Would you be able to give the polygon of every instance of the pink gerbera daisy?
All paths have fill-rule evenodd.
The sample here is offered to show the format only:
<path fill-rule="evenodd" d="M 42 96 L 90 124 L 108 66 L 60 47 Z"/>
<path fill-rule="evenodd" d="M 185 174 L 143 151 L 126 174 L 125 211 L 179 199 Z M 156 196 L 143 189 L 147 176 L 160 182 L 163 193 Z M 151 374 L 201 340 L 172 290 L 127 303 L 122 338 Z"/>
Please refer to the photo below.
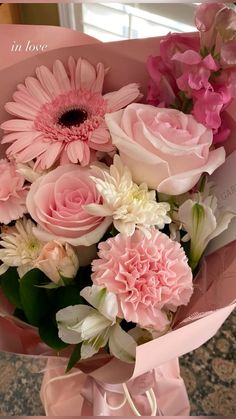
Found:
<path fill-rule="evenodd" d="M 52 73 L 46 66 L 41 66 L 36 69 L 36 77 L 27 77 L 24 84 L 19 84 L 13 96 L 14 101 L 6 104 L 4 109 L 18 118 L 6 121 L 1 126 L 5 133 L 2 143 L 12 143 L 7 150 L 8 157 L 13 158 L 20 163 L 25 163 L 35 159 L 36 166 L 46 170 L 59 161 L 61 165 L 70 162 L 79 163 L 83 166 L 88 165 L 97 151 L 104 152 L 111 152 L 113 148 L 110 135 L 104 119 L 105 114 L 119 110 L 137 99 L 140 94 L 137 84 L 133 83 L 126 86 L 117 91 L 102 95 L 104 77 L 107 71 L 102 63 L 98 63 L 95 69 L 87 60 L 80 58 L 76 62 L 71 56 L 68 61 L 68 69 L 58 60 L 54 63 Z"/>

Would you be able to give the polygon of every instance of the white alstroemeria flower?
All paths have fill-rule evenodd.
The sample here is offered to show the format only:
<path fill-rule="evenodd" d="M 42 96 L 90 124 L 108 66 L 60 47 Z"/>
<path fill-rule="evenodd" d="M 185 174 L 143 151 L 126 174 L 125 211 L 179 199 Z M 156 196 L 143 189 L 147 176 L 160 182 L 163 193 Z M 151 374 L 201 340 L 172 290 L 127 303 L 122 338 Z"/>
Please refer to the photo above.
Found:
<path fill-rule="evenodd" d="M 21 277 L 27 272 L 33 268 L 35 261 L 39 255 L 43 246 L 43 244 L 37 239 L 33 233 L 33 229 L 36 225 L 29 219 L 25 217 L 21 219 L 16 221 L 15 226 L 11 227 L 3 227 L 0 237 L 1 238 L 0 243 L 1 248 L 0 251 L 0 260 L 3 262 L 0 266 L 0 275 L 7 271 L 8 267 L 17 267 L 18 274 Z"/>
<path fill-rule="evenodd" d="M 67 307 L 57 312 L 56 316 L 59 332 L 59 336 L 62 341 L 71 344 L 75 344 L 83 342 L 81 348 L 81 359 L 89 358 L 98 352 L 100 348 L 105 347 L 108 343 L 111 354 L 122 361 L 129 362 L 134 362 L 135 358 L 136 341 L 123 330 L 117 321 L 118 307 L 117 299 L 115 294 L 100 286 L 94 286 L 84 288 L 81 292 L 81 296 L 93 306 L 82 305 L 76 305 Z"/>
<path fill-rule="evenodd" d="M 114 227 L 121 233 L 130 237 L 134 232 L 136 227 L 147 233 L 147 229 L 153 226 L 162 229 L 164 225 L 171 222 L 170 218 L 167 214 L 170 209 L 170 205 L 165 202 L 160 203 L 156 202 L 156 190 L 149 191 L 147 185 L 144 183 L 139 186 L 132 181 L 131 173 L 127 167 L 122 164 L 120 156 L 115 154 L 113 164 L 108 171 L 97 167 L 98 177 L 93 176 L 92 179 L 95 183 L 97 189 L 103 198 L 103 204 L 90 204 L 85 207 L 90 214 L 100 216 L 112 216 Z"/>
<path fill-rule="evenodd" d="M 231 220 L 236 214 L 229 211 L 223 211 L 218 209 L 216 196 L 212 195 L 206 197 L 199 194 L 195 194 L 193 199 L 186 200 L 179 208 L 178 213 L 178 217 L 182 225 L 182 227 L 187 233 L 182 239 L 182 241 L 186 241 L 191 240 L 190 249 L 190 262 L 193 269 L 196 267 L 201 257 L 209 242 L 227 229 Z"/>

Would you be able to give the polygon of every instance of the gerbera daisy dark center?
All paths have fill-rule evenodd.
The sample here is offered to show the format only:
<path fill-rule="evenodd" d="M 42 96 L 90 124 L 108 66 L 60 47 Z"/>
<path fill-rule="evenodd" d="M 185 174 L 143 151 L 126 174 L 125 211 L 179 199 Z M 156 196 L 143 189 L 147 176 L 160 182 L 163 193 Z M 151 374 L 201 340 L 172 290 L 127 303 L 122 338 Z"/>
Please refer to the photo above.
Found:
<path fill-rule="evenodd" d="M 59 124 L 66 127 L 77 126 L 81 125 L 87 119 L 88 115 L 87 111 L 83 109 L 72 109 L 63 113 L 58 120 L 58 124 Z"/>

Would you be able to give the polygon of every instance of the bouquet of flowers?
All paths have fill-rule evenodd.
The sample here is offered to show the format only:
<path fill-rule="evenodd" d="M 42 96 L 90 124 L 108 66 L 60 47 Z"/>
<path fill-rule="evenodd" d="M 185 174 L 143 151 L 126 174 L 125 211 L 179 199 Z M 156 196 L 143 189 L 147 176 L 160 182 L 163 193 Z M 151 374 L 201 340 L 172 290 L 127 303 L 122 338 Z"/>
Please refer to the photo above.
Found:
<path fill-rule="evenodd" d="M 232 253 L 235 242 L 202 259 L 210 242 L 228 229 L 235 212 L 219 205 L 217 191 L 210 175 L 226 162 L 226 149 L 234 149 L 229 113 L 236 95 L 235 11 L 218 3 L 201 5 L 196 12 L 196 23 L 200 34 L 170 34 L 157 43 L 155 39 L 143 41 L 152 43 L 152 52 L 160 46 L 160 54 L 156 56 L 148 54 L 147 67 L 143 65 L 130 73 L 120 77 L 120 88 L 110 89 L 117 75 L 109 50 L 103 45 L 95 45 L 99 55 L 99 48 L 109 65 L 94 61 L 94 45 L 81 48 L 82 53 L 76 60 L 68 55 L 68 48 L 63 50 L 63 61 L 54 58 L 53 52 L 42 54 L 40 59 L 52 64 L 38 66 L 33 74 L 21 79 L 13 95 L 13 99 L 5 104 L 1 126 L 3 133 L 1 142 L 4 155 L 0 163 L 0 220 L 1 224 L 0 259 L 1 348 L 15 351 L 16 339 L 19 353 L 63 356 L 63 371 L 78 368 L 91 378 L 115 385 L 141 376 L 145 382 L 145 373 L 200 345 L 212 336 L 233 308 L 234 296 L 227 293 L 227 298 L 215 299 L 226 275 L 228 290 L 235 278 L 234 259 Z M 136 394 L 132 386 L 123 385 L 125 401 L 113 410 L 116 414 L 130 398 L 130 392 Z M 158 410 L 150 390 L 147 396 L 154 416 Z M 217 278 L 213 278 L 217 257 L 222 263 L 218 265 Z M 225 272 L 229 266 L 233 275 L 229 278 Z M 137 410 L 130 401 L 131 410 L 137 415 Z M 172 345 L 166 354 L 165 347 Z M 206 329 L 201 337 L 198 332 Z"/>

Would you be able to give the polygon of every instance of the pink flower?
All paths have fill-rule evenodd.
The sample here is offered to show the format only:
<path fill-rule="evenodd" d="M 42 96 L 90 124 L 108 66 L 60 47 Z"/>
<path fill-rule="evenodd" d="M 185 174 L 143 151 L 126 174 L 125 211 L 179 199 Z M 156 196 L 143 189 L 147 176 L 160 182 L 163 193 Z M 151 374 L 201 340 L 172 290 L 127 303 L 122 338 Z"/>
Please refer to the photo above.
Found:
<path fill-rule="evenodd" d="M 83 168 L 77 165 L 70 164 L 61 166 L 50 172 L 46 175 L 39 178 L 32 184 L 26 202 L 28 211 L 34 220 L 38 223 L 38 227 L 34 231 L 35 235 L 42 241 L 56 240 L 64 243 L 66 242 L 76 246 L 89 246 L 99 241 L 106 231 L 112 220 L 108 217 L 101 217 L 88 214 L 84 207 L 85 205 L 94 203 L 98 204 L 102 203 L 102 199 L 98 192 L 94 183 L 89 177 L 95 174 L 94 170 L 87 167 Z"/>
<path fill-rule="evenodd" d="M 148 89 L 147 102 L 153 105 L 162 107 L 166 106 L 167 107 L 174 104 L 176 96 L 177 96 L 179 89 L 175 80 L 182 75 L 182 65 L 176 60 L 172 60 L 176 53 L 182 53 L 188 50 L 199 51 L 199 39 L 196 37 L 191 37 L 180 34 L 168 34 L 160 43 L 160 56 L 155 57 L 151 56 L 148 59 L 147 65 L 150 78 Z"/>
<path fill-rule="evenodd" d="M 223 3 L 211 2 L 213 3 L 203 3 L 199 5 L 196 11 L 195 18 L 195 23 L 200 33 L 201 41 L 201 45 L 208 48 L 208 50 L 214 48 L 217 43 L 217 35 L 219 34 L 222 40 L 225 41 L 233 40 L 235 36 L 236 26 L 236 12 L 225 4 Z"/>
<path fill-rule="evenodd" d="M 231 96 L 226 86 L 218 86 L 218 91 L 206 90 L 202 90 L 198 92 L 195 92 L 195 98 L 196 98 L 193 110 L 193 114 L 196 118 L 196 119 L 207 127 L 214 130 L 216 134 L 222 123 L 221 115 L 220 115 L 223 108 L 229 104 L 231 100 Z"/>
<path fill-rule="evenodd" d="M 67 243 L 64 245 L 56 241 L 50 241 L 43 247 L 37 259 L 36 259 L 34 267 L 36 267 L 45 273 L 50 280 L 57 284 L 62 280 L 63 282 L 63 278 L 72 279 L 74 278 L 79 268 L 79 261 L 76 253 L 72 246 Z"/>
<path fill-rule="evenodd" d="M 177 53 L 171 58 L 175 61 L 177 61 L 182 64 L 183 67 L 181 76 L 177 78 L 176 82 L 179 89 L 186 92 L 191 96 L 192 90 L 199 90 L 203 88 L 206 89 L 211 88 L 211 83 L 210 85 L 209 79 L 212 73 L 219 70 L 219 65 L 209 53 L 204 59 L 198 52 L 192 50 L 188 50 L 182 53 Z"/>
<path fill-rule="evenodd" d="M 7 134 L 3 137 L 2 143 L 12 143 L 7 150 L 7 155 L 16 159 L 17 163 L 26 163 L 36 159 L 36 165 L 43 169 L 48 169 L 56 163 L 64 164 L 78 162 L 84 167 L 96 158 L 96 152 L 109 152 L 113 150 L 109 133 L 104 120 L 105 114 L 122 108 L 139 97 L 139 89 L 135 83 L 123 87 L 117 91 L 102 95 L 104 78 L 107 71 L 102 63 L 98 63 L 95 69 L 86 59 L 79 58 L 77 62 L 70 56 L 67 69 L 58 59 L 54 64 L 52 73 L 46 66 L 41 66 L 36 69 L 36 77 L 27 77 L 24 84 L 19 84 L 13 96 L 14 101 L 6 104 L 4 109 L 18 118 L 5 121 L 1 126 Z"/>
<path fill-rule="evenodd" d="M 144 182 L 152 189 L 171 195 L 177 195 L 189 191 L 198 181 L 202 173 L 206 172 L 210 174 L 225 161 L 225 151 L 223 147 L 211 151 L 212 141 L 212 131 L 196 121 L 194 117 L 173 109 L 161 109 L 150 105 L 138 104 L 131 104 L 126 109 L 107 115 L 106 120 L 112 136 L 113 143 L 118 148 L 122 162 L 130 169 L 134 182 L 140 184 Z"/>
<path fill-rule="evenodd" d="M 17 172 L 14 162 L 10 162 L 6 159 L 1 159 L 0 162 L 0 223 L 8 224 L 12 221 L 22 217 L 26 210 L 25 202 L 27 193 L 27 187 L 24 186 L 24 177 Z"/>
<path fill-rule="evenodd" d="M 150 327 L 160 330 L 164 330 L 168 323 L 168 319 L 165 310 L 171 310 L 175 311 L 179 305 L 184 305 L 188 303 L 193 291 L 192 280 L 192 273 L 187 261 L 187 258 L 179 243 L 173 241 L 166 235 L 154 229 L 150 230 L 151 238 L 147 238 L 142 232 L 136 230 L 133 236 L 128 237 L 118 234 L 117 236 L 99 244 L 98 259 L 93 261 L 92 266 L 93 273 L 91 278 L 95 284 L 104 286 L 110 291 L 116 294 L 119 305 L 119 317 L 137 323 L 143 327 Z"/>

